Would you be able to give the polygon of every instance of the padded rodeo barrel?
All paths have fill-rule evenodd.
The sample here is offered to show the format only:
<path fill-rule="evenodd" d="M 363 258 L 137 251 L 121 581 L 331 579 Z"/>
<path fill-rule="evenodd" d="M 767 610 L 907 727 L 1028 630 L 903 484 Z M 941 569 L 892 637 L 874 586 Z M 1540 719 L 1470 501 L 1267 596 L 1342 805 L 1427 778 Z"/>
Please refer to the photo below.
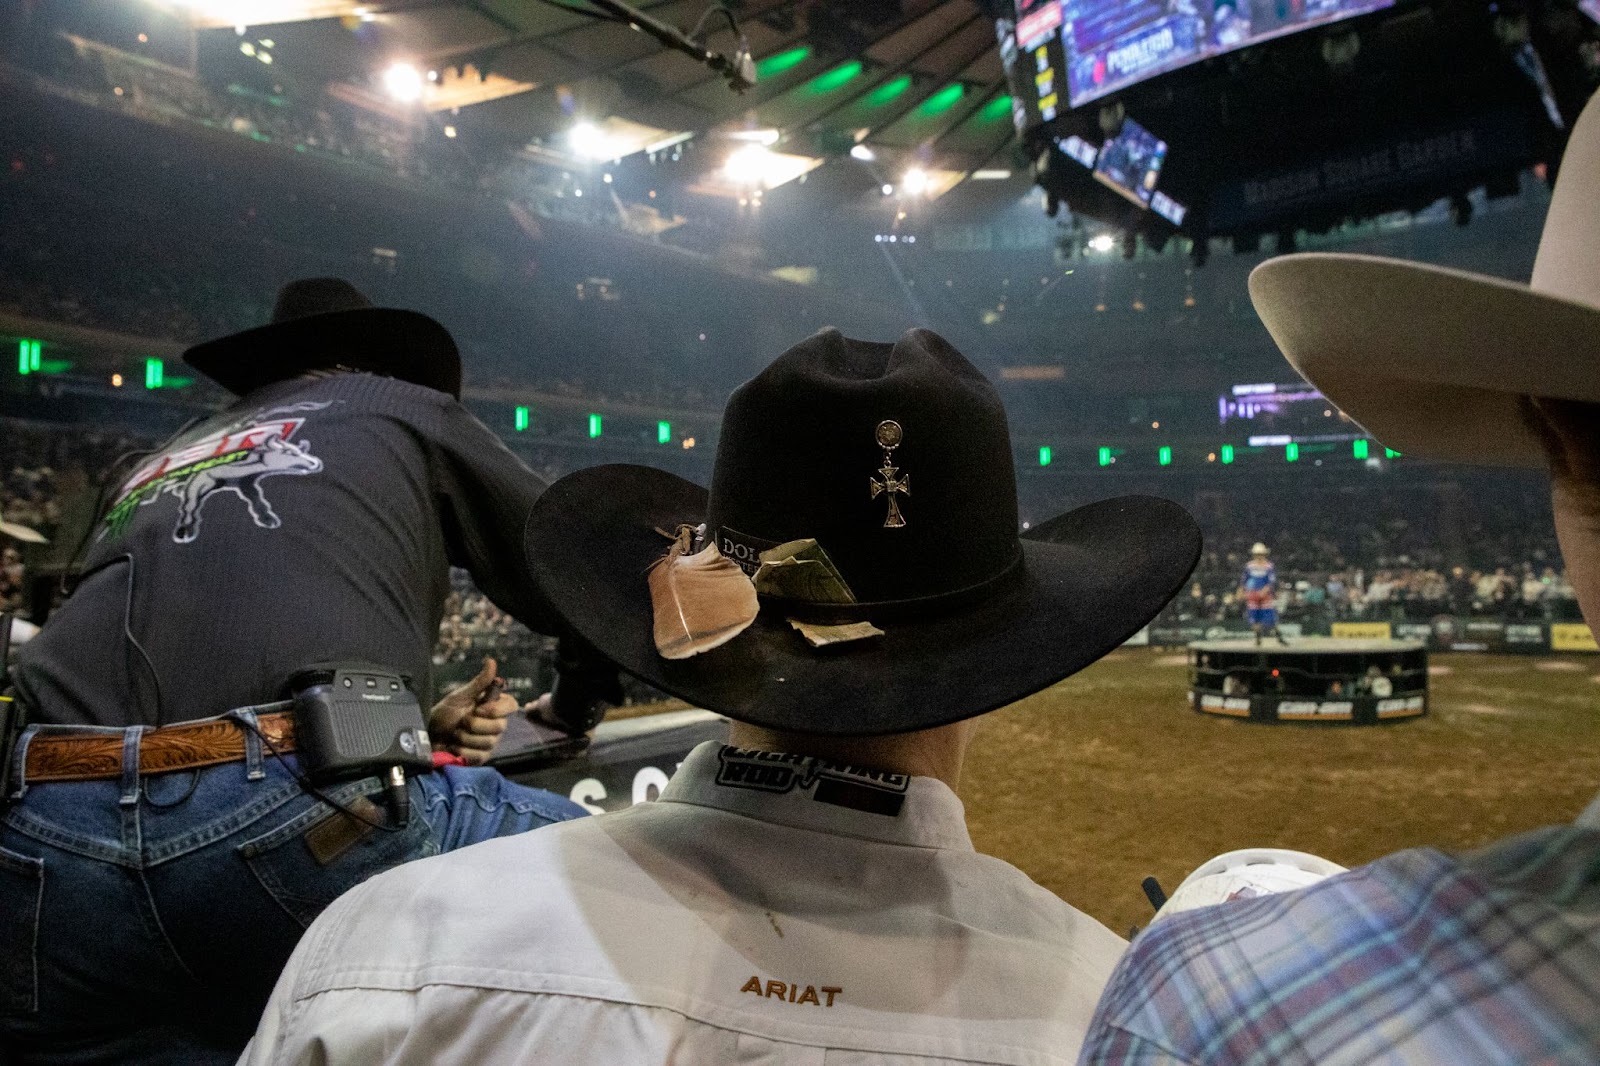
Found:
<path fill-rule="evenodd" d="M 1349 640 L 1330 638 L 1305 638 L 1283 645 L 1241 640 L 1197 641 L 1188 646 L 1191 680 L 1189 703 L 1198 712 L 1268 723 L 1299 722 L 1321 724 L 1372 725 L 1426 714 L 1428 702 L 1428 668 L 1426 648 L 1419 642 L 1394 640 Z"/>

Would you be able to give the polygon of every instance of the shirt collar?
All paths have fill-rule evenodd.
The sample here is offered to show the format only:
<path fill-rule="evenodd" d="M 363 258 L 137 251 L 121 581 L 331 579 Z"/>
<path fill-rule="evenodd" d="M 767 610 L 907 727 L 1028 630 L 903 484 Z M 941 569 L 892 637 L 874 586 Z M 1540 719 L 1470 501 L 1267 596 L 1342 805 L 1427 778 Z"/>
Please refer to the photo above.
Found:
<path fill-rule="evenodd" d="M 889 773 L 834 763 L 818 758 L 762 751 L 706 742 L 692 749 L 660 796 L 660 801 L 704 806 L 786 826 L 907 846 L 967 851 L 974 850 L 966 828 L 963 804 L 948 786 L 934 778 Z"/>

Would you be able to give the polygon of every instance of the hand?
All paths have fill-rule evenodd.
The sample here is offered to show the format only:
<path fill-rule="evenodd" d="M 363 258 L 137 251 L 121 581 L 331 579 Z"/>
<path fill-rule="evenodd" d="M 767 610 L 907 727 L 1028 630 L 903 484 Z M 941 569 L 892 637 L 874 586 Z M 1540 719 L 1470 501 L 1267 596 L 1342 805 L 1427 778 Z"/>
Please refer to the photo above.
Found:
<path fill-rule="evenodd" d="M 458 756 L 468 765 L 483 765 L 507 727 L 506 719 L 519 709 L 515 698 L 504 692 L 504 684 L 497 676 L 497 662 L 492 658 L 485 658 L 483 669 L 473 678 L 438 701 L 429 714 L 429 731 L 435 748 Z"/>
<path fill-rule="evenodd" d="M 552 696 L 551 692 L 545 692 L 536 699 L 524 705 L 522 709 L 531 719 L 546 725 L 551 725 L 552 709 Z"/>

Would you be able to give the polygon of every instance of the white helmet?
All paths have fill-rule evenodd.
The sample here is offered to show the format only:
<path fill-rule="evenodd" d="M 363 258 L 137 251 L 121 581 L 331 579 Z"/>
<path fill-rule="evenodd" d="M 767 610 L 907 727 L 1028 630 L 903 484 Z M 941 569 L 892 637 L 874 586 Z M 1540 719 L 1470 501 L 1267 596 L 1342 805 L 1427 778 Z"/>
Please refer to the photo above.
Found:
<path fill-rule="evenodd" d="M 1263 542 L 1256 542 L 1251 549 L 1251 555 L 1265 555 L 1269 554 L 1269 549 Z"/>
<path fill-rule="evenodd" d="M 1182 882 L 1156 914 L 1154 921 L 1176 913 L 1221 903 L 1290 891 L 1314 884 L 1330 876 L 1344 872 L 1346 868 L 1320 857 L 1299 851 L 1273 848 L 1254 848 L 1232 851 L 1218 856 L 1201 865 Z"/>

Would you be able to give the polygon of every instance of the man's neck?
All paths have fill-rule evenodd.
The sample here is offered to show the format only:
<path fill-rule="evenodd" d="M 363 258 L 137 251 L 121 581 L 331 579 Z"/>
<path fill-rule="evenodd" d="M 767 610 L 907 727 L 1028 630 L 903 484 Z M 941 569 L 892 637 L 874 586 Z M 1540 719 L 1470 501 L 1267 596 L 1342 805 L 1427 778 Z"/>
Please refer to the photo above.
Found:
<path fill-rule="evenodd" d="M 966 750 L 975 727 L 975 719 L 925 730 L 887 736 L 841 737 L 777 731 L 738 722 L 731 723 L 729 742 L 740 747 L 810 756 L 884 771 L 940 779 L 953 790 L 957 789 Z"/>

